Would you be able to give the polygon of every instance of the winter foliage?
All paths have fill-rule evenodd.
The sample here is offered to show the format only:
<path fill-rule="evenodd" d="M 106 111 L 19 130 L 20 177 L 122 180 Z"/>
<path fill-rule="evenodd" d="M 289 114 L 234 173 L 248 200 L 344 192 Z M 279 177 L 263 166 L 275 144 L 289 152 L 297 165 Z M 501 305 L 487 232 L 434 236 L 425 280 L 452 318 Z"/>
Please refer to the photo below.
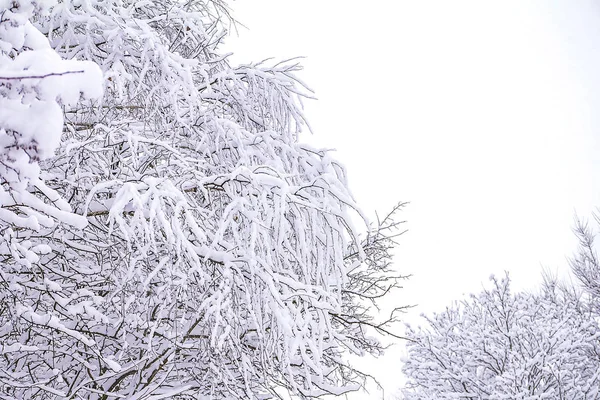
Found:
<path fill-rule="evenodd" d="M 509 278 L 499 280 L 492 278 L 493 287 L 470 299 L 456 304 L 428 319 L 429 327 L 424 329 L 409 329 L 408 357 L 403 368 L 409 382 L 403 394 L 405 399 L 574 399 L 594 399 L 600 397 L 600 330 L 591 311 L 575 292 L 560 288 L 553 282 L 547 282 L 541 294 L 511 293 Z"/>
<path fill-rule="evenodd" d="M 294 75 L 301 68 L 294 60 L 272 65 L 261 63 L 233 67 L 218 49 L 230 21 L 227 5 L 219 1 L 152 0 L 0 0 L 0 138 L 4 142 L 0 174 L 0 256 L 0 397 L 8 399 L 165 399 L 265 399 L 279 396 L 282 390 L 306 399 L 358 389 L 365 378 L 344 355 L 383 352 L 374 334 L 387 333 L 396 316 L 379 322 L 373 318 L 377 304 L 401 279 L 391 273 L 390 255 L 396 223 L 393 212 L 363 239 L 352 223 L 351 213 L 361 214 L 347 188 L 344 168 L 326 152 L 298 143 L 298 134 L 305 125 L 300 102 L 311 93 Z"/>

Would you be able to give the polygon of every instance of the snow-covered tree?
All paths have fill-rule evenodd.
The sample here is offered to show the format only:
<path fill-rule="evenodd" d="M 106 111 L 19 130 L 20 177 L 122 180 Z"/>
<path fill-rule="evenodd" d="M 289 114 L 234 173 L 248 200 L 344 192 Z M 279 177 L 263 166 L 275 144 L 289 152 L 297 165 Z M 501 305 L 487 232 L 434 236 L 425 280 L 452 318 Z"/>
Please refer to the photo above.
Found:
<path fill-rule="evenodd" d="M 444 312 L 427 319 L 429 326 L 423 329 L 409 330 L 408 356 L 403 368 L 409 382 L 403 394 L 406 399 L 532 399 L 594 399 L 600 397 L 600 330 L 584 303 L 580 302 L 576 293 L 558 287 L 551 282 L 547 282 L 541 294 L 511 293 L 509 278 L 500 280 L 493 278 L 493 287 L 470 299 L 455 304 Z"/>
<path fill-rule="evenodd" d="M 298 134 L 305 124 L 300 101 L 311 93 L 294 75 L 301 67 L 293 60 L 268 66 L 261 63 L 232 67 L 219 48 L 230 20 L 227 5 L 219 1 L 159 0 L 67 0 L 45 2 L 34 11 L 34 25 L 47 36 L 54 50 L 66 59 L 93 61 L 102 67 L 106 94 L 101 102 L 89 102 L 66 108 L 66 130 L 56 156 L 44 161 L 46 191 L 66 199 L 70 208 L 88 221 L 86 226 L 60 224 L 42 238 L 49 244 L 32 271 L 12 273 L 28 283 L 0 312 L 0 341 L 7 349 L 0 360 L 0 395 L 9 398 L 160 399 L 164 398 L 249 399 L 271 398 L 286 390 L 307 399 L 359 389 L 364 376 L 346 361 L 345 354 L 381 353 L 382 347 L 372 333 L 386 333 L 396 317 L 376 322 L 371 308 L 398 283 L 389 266 L 393 229 L 397 227 L 392 214 L 363 240 L 353 226 L 350 213 L 361 214 L 347 188 L 344 168 L 323 151 L 298 143 Z"/>

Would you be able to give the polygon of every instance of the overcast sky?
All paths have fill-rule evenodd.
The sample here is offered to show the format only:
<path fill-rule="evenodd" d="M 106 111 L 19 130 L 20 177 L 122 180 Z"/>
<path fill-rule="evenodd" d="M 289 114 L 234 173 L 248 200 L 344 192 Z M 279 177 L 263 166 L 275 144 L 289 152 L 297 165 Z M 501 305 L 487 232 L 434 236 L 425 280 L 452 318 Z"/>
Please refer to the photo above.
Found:
<path fill-rule="evenodd" d="M 384 213 L 399 201 L 410 201 L 404 213 L 409 231 L 401 240 L 395 265 L 400 272 L 414 274 L 395 300 L 400 304 L 419 304 L 406 318 L 416 325 L 419 313 L 440 310 L 464 294 L 480 291 L 491 273 L 510 272 L 516 289 L 535 289 L 543 267 L 557 273 L 566 272 L 566 258 L 577 246 L 571 231 L 574 212 L 586 217 L 600 202 L 600 79 L 600 12 L 593 1 L 433 1 L 249 0 L 233 2 L 234 15 L 246 26 L 227 41 L 236 62 L 305 56 L 302 79 L 314 89 L 319 100 L 306 104 L 306 113 L 315 133 L 301 139 L 323 147 L 337 148 L 337 156 L 347 167 L 351 188 L 357 200 L 369 214 Z M 385 385 L 390 389 L 397 383 L 398 359 L 386 360 Z"/>

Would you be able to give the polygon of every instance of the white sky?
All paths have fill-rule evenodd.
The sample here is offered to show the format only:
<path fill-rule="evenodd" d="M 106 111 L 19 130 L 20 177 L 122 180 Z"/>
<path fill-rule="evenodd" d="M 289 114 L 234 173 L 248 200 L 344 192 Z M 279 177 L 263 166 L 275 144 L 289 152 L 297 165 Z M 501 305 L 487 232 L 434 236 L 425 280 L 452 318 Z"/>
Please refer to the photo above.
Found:
<path fill-rule="evenodd" d="M 398 304 L 419 304 L 406 318 L 417 324 L 419 313 L 440 310 L 465 293 L 478 292 L 491 274 L 510 271 L 516 289 L 535 289 L 543 267 L 561 273 L 566 271 L 566 258 L 577 246 L 571 231 L 574 212 L 586 217 L 600 202 L 600 114 L 596 111 L 600 103 L 600 12 L 593 0 L 568 1 L 483 1 L 371 0 L 367 2 L 332 0 L 250 0 L 233 2 L 234 15 L 247 27 L 228 40 L 228 49 L 235 53 L 233 60 L 243 62 L 305 56 L 302 79 L 314 89 L 319 100 L 306 105 L 306 114 L 316 134 L 302 138 L 318 146 L 337 148 L 337 157 L 347 166 L 351 189 L 366 212 L 383 214 L 399 201 L 411 201 L 404 214 L 409 232 L 401 238 L 396 265 L 400 272 L 414 274 L 396 300 Z M 397 357 L 386 358 L 383 382 L 389 391 L 397 385 L 400 366 Z"/>

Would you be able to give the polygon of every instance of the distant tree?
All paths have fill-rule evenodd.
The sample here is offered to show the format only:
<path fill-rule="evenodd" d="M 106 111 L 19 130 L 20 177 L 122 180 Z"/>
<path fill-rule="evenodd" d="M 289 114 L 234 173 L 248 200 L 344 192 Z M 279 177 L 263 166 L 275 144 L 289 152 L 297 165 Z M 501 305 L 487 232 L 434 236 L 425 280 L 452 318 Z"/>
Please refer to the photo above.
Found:
<path fill-rule="evenodd" d="M 508 276 L 500 280 L 492 278 L 493 287 L 470 299 L 455 304 L 444 312 L 427 319 L 429 327 L 417 330 L 409 329 L 408 357 L 403 369 L 409 381 L 403 394 L 406 399 L 561 399 L 595 399 L 600 397 L 600 329 L 585 304 L 579 301 L 576 293 L 558 287 L 553 282 L 547 282 L 541 294 L 511 293 Z"/>
<path fill-rule="evenodd" d="M 396 316 L 376 322 L 375 307 L 399 282 L 389 265 L 396 221 L 394 212 L 363 239 L 353 226 L 351 214 L 363 215 L 348 191 L 344 168 L 323 151 L 298 143 L 298 134 L 306 123 L 299 103 L 311 93 L 295 76 L 301 67 L 293 60 L 268 66 L 262 63 L 232 67 L 219 49 L 229 18 L 228 6 L 220 1 L 151 0 L 147 1 L 112 0 L 32 1 L 34 24 L 63 58 L 94 61 L 104 70 L 105 96 L 101 102 L 87 102 L 66 108 L 66 130 L 56 156 L 43 162 L 47 192 L 66 199 L 69 208 L 88 223 L 71 226 L 64 220 L 41 238 L 49 244 L 28 271 L 15 271 L 1 289 L 5 299 L 0 308 L 0 342 L 5 350 L 0 359 L 0 398 L 134 399 L 265 399 L 287 390 L 305 399 L 357 390 L 366 376 L 346 360 L 346 354 L 382 353 L 383 349 L 375 334 L 387 334 Z M 9 294 L 14 280 L 21 282 L 18 295 Z"/>
<path fill-rule="evenodd" d="M 585 291 L 590 297 L 596 313 L 600 312 L 600 261 L 597 253 L 595 244 L 597 232 L 588 221 L 576 218 L 575 223 L 574 232 L 579 242 L 578 252 L 568 260 L 573 273 L 579 281 Z M 600 225 L 600 216 L 593 212 L 593 218 L 596 224 Z"/>

